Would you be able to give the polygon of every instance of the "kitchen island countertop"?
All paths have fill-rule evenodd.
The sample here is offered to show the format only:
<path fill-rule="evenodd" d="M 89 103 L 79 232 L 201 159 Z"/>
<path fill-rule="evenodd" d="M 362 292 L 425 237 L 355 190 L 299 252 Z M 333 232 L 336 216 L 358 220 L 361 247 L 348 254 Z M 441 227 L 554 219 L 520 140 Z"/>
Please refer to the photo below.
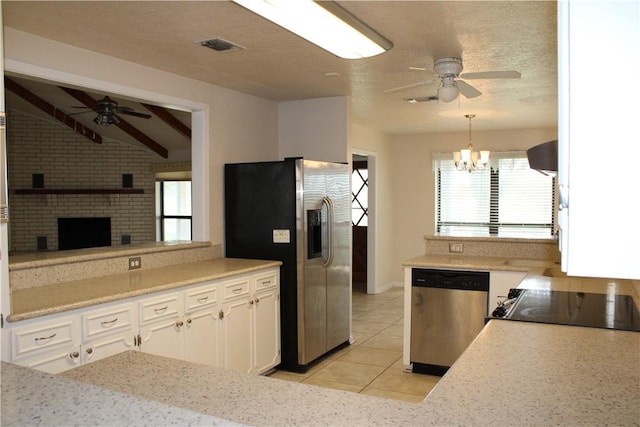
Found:
<path fill-rule="evenodd" d="M 103 402 L 94 409 L 101 412 L 94 425 L 116 425 L 124 413 L 142 406 L 135 424 L 149 424 L 158 419 L 147 411 L 148 405 L 160 405 L 158 409 L 166 417 L 161 424 L 190 423 L 182 417 L 200 413 L 203 418 L 193 418 L 193 424 L 214 424 L 222 420 L 252 425 L 492 425 L 499 424 L 542 425 L 637 425 L 640 419 L 640 333 L 555 325 L 548 325 L 500 320 L 492 320 L 422 403 L 408 403 L 257 376 L 160 357 L 138 352 L 127 352 L 53 376 L 2 363 L 2 425 L 44 424 L 81 424 L 88 418 L 86 412 L 74 423 L 68 412 L 94 401 Z M 116 407 L 103 404 L 115 394 L 132 396 L 132 400 Z M 28 380 L 33 375 L 49 378 L 47 393 L 39 392 L 40 382 Z M 79 387 L 77 382 L 88 388 L 69 399 L 69 391 Z"/>

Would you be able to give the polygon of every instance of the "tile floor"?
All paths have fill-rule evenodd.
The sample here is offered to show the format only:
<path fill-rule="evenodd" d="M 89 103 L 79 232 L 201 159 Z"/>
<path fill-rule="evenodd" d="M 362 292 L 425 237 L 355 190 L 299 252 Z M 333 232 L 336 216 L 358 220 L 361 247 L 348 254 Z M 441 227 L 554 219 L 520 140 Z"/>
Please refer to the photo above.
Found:
<path fill-rule="evenodd" d="M 436 384 L 440 377 L 419 374 L 405 373 L 402 361 L 403 314 L 403 288 L 395 287 L 376 295 L 368 295 L 362 286 L 354 284 L 352 309 L 353 315 L 352 326 L 355 343 L 328 356 L 304 374 L 284 371 L 275 371 L 270 377 L 371 395 L 412 402 L 421 402 Z"/>

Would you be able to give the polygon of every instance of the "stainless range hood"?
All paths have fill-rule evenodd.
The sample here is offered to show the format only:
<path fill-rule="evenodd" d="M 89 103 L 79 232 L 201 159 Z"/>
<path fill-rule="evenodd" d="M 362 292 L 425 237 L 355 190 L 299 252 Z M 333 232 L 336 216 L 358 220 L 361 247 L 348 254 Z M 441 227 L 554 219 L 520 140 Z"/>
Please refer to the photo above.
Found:
<path fill-rule="evenodd" d="M 554 176 L 557 174 L 558 164 L 558 140 L 553 140 L 535 146 L 527 150 L 527 156 L 531 170 L 532 168 L 546 175 L 550 175 Z"/>

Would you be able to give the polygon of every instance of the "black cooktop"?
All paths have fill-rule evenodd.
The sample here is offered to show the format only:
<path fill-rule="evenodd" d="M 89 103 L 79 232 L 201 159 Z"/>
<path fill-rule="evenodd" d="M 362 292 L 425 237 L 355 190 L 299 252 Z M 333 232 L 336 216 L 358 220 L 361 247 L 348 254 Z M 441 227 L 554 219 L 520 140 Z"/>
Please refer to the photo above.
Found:
<path fill-rule="evenodd" d="M 562 291 L 525 289 L 507 314 L 506 318 L 512 320 L 590 327 L 635 331 L 640 331 L 640 314 L 631 296 Z"/>

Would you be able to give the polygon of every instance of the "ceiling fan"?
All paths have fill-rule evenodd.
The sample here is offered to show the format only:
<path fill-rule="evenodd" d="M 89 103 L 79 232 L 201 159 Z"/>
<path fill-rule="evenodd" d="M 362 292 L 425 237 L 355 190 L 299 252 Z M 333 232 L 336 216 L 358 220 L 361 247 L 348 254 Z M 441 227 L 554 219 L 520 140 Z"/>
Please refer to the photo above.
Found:
<path fill-rule="evenodd" d="M 432 79 L 385 90 L 385 93 L 393 92 L 408 89 L 422 85 L 438 83 L 437 99 L 446 102 L 450 102 L 456 99 L 459 93 L 468 98 L 474 98 L 482 94 L 479 90 L 469 84 L 464 80 L 479 79 L 520 79 L 521 73 L 517 71 L 493 71 L 475 72 L 460 74 L 463 69 L 462 59 L 454 57 L 446 57 L 435 60 L 433 73 L 438 76 Z M 410 67 L 411 70 L 430 71 L 424 68 L 414 67 Z M 423 97 L 423 101 L 413 101 L 419 102 L 435 100 L 433 97 Z M 419 98 L 409 98 L 414 100 Z"/>
<path fill-rule="evenodd" d="M 92 120 L 97 124 L 106 126 L 112 124 L 116 124 L 120 122 L 118 114 L 128 115 L 148 119 L 152 117 L 151 115 L 134 111 L 132 107 L 119 107 L 117 102 L 108 96 L 106 96 L 97 102 L 89 109 L 98 113 L 98 115 Z M 71 108 L 88 108 L 86 107 L 75 106 Z M 73 114 L 80 114 L 85 112 L 75 113 Z"/>

